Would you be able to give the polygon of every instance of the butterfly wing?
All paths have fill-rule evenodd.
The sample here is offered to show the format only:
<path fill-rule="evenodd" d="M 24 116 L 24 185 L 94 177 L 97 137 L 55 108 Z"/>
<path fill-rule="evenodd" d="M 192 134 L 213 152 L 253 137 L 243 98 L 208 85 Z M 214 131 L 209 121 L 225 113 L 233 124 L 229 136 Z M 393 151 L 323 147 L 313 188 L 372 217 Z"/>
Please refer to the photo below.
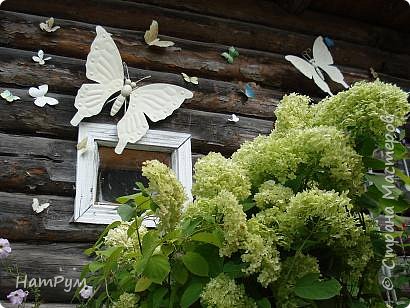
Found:
<path fill-rule="evenodd" d="M 317 86 L 325 92 L 332 96 L 334 96 L 333 95 L 328 85 L 316 71 L 315 69 L 312 76 L 313 78 L 313 79 Z"/>
<path fill-rule="evenodd" d="M 315 41 L 313 47 L 313 57 L 315 61 L 316 64 L 320 67 L 331 65 L 333 64 L 333 59 L 331 54 L 323 40 L 322 36 L 318 36 Z"/>
<path fill-rule="evenodd" d="M 86 67 L 86 76 L 91 80 L 98 82 L 100 84 L 83 84 L 80 88 L 75 99 L 75 106 L 78 110 L 70 123 L 75 126 L 85 117 L 89 117 L 98 114 L 102 109 L 107 99 L 116 92 L 120 91 L 123 85 L 124 75 L 121 56 L 110 34 L 101 26 L 97 26 L 96 29 L 97 34 L 91 46 L 90 52 L 87 58 Z"/>
<path fill-rule="evenodd" d="M 286 55 L 288 56 L 285 56 L 285 59 L 290 62 L 303 74 L 310 79 L 312 79 L 315 72 L 315 70 L 314 66 L 307 61 L 299 57 L 290 55 Z"/>
<path fill-rule="evenodd" d="M 119 79 L 110 82 L 106 84 L 83 84 L 78 91 L 77 95 L 75 99 L 75 106 L 78 110 L 72 119 L 70 123 L 74 126 L 78 125 L 84 117 L 90 117 L 99 113 L 100 113 L 105 103 L 110 96 L 121 89 L 123 84 L 123 81 Z"/>
<path fill-rule="evenodd" d="M 170 41 L 163 41 L 159 39 L 155 39 L 155 40 L 148 44 L 151 46 L 164 47 L 162 48 L 169 47 L 170 47 L 174 45 L 174 42 Z"/>
<path fill-rule="evenodd" d="M 153 20 L 150 26 L 150 29 L 145 32 L 144 37 L 145 42 L 149 45 L 151 45 L 156 39 L 157 41 L 158 31 L 158 25 L 157 21 Z"/>
<path fill-rule="evenodd" d="M 115 149 L 116 154 L 121 154 L 127 143 L 129 142 L 133 143 L 138 141 L 148 131 L 149 127 L 145 115 L 146 115 L 154 122 L 164 119 L 173 113 L 173 111 L 180 107 L 185 99 L 192 98 L 193 94 L 192 92 L 184 88 L 175 85 L 156 83 L 137 88 L 130 96 L 129 108 L 124 116 L 117 125 L 117 132 L 119 141 Z"/>
<path fill-rule="evenodd" d="M 86 68 L 86 74 L 87 78 L 99 83 L 107 83 L 117 79 L 124 80 L 124 74 L 122 60 L 118 49 L 110 35 L 102 26 L 97 26 L 96 29 L 97 34 L 91 46 L 90 51 L 87 57 Z"/>
<path fill-rule="evenodd" d="M 44 84 L 46 85 L 40 85 L 38 88 L 34 87 L 30 87 L 29 90 L 29 95 L 35 98 L 39 98 L 44 96 L 48 91 L 48 85 Z"/>
<path fill-rule="evenodd" d="M 334 62 L 331 54 L 322 37 L 320 35 L 315 41 L 313 48 L 313 55 L 315 62 L 319 68 L 323 70 L 332 80 L 343 85 L 346 89 L 349 87 L 344 80 L 343 75 L 338 68 L 332 65 Z"/>

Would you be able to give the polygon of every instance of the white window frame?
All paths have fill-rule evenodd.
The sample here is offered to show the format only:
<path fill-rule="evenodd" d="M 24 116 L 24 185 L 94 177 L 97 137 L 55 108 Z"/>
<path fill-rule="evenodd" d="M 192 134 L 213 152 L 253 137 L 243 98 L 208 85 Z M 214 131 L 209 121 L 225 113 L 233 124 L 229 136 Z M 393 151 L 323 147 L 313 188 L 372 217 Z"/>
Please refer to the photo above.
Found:
<path fill-rule="evenodd" d="M 118 141 L 116 125 L 111 124 L 89 123 L 79 123 L 78 143 L 87 138 L 87 149 L 84 153 L 77 152 L 76 193 L 74 211 L 74 221 L 79 223 L 108 224 L 121 219 L 117 212 L 118 205 L 96 203 L 97 180 L 98 176 L 99 158 L 98 145 L 114 147 Z M 135 143 L 128 143 L 126 148 L 131 149 L 166 152 L 171 154 L 171 165 L 177 177 L 184 187 L 186 192 L 189 197 L 191 196 L 192 180 L 192 163 L 190 134 L 156 130 L 148 130 L 145 136 Z"/>

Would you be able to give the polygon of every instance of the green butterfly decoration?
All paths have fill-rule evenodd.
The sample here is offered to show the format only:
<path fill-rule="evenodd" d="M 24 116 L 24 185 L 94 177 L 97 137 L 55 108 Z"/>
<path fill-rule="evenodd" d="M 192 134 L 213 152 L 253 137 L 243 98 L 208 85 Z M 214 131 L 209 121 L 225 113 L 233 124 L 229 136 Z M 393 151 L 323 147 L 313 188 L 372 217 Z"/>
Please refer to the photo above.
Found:
<path fill-rule="evenodd" d="M 238 52 L 233 46 L 229 47 L 228 52 L 224 52 L 220 55 L 225 58 L 229 64 L 231 64 L 233 63 L 235 58 L 239 56 L 239 52 Z"/>
<path fill-rule="evenodd" d="M 20 100 L 20 97 L 16 96 L 15 96 L 8 90 L 4 90 L 0 95 L 0 96 L 8 102 L 12 102 L 16 100 Z"/>

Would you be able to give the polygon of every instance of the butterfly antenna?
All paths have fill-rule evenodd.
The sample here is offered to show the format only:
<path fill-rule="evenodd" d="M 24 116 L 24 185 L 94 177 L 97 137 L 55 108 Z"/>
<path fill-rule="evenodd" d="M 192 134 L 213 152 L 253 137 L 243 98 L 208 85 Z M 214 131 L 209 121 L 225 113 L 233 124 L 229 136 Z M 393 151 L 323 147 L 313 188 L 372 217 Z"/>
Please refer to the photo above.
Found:
<path fill-rule="evenodd" d="M 311 54 L 311 49 L 310 48 L 306 49 L 305 51 L 303 51 L 302 55 L 305 60 L 310 61 L 312 58 L 310 54 Z"/>
<path fill-rule="evenodd" d="M 126 63 L 124 62 L 123 61 L 123 66 L 126 72 L 128 80 L 129 79 L 130 79 L 128 67 Z"/>
<path fill-rule="evenodd" d="M 135 82 L 137 83 L 141 82 L 141 81 L 152 77 L 150 76 L 146 76 L 142 78 L 141 78 Z"/>

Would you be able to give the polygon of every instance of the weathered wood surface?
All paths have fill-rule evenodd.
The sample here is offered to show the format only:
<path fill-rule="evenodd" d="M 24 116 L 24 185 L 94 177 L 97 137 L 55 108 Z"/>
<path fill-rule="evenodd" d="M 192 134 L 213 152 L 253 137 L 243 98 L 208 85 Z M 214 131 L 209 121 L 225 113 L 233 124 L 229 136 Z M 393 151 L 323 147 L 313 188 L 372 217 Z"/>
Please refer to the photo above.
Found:
<path fill-rule="evenodd" d="M 71 221 L 74 211 L 74 198 L 49 195 L 31 195 L 15 193 L 0 192 L 0 233 L 2 237 L 7 238 L 12 241 L 26 241 L 31 242 L 41 240 L 47 241 L 70 242 L 90 242 L 95 240 L 104 227 L 100 225 L 73 223 Z M 39 199 L 40 203 L 49 202 L 50 206 L 41 213 L 37 214 L 32 210 L 32 201 L 34 197 Z"/>
<path fill-rule="evenodd" d="M 364 0 L 352 2 L 346 5 L 346 1 L 340 0 L 334 0 L 330 1 L 324 0 L 316 0 L 311 2 L 311 9 L 317 10 L 326 13 L 335 14 L 362 20 L 370 23 L 377 24 L 396 29 L 407 34 L 410 33 L 408 25 L 410 18 L 409 4 L 401 0 L 380 0 L 376 1 L 372 0 Z"/>
<path fill-rule="evenodd" d="M 287 13 L 273 1 L 269 0 L 259 0 L 257 5 L 250 5 L 248 0 L 203 1 L 201 0 L 193 0 L 189 1 L 181 0 L 128 0 L 130 1 L 155 5 L 163 7 L 229 19 L 238 20 L 285 30 L 314 35 L 325 35 L 334 39 L 338 39 L 367 46 L 375 47 L 384 50 L 407 53 L 410 48 L 410 35 L 406 32 L 406 27 L 400 26 L 399 31 L 369 23 L 363 21 L 363 10 L 360 10 L 360 18 L 354 19 L 337 15 L 339 12 L 333 10 L 331 14 L 324 12 L 323 13 L 311 9 L 312 5 L 301 13 L 296 15 Z M 342 4 L 344 8 L 352 8 L 344 2 Z M 359 1 L 355 4 L 363 3 L 363 1 Z M 397 21 L 393 17 L 392 22 Z M 378 14 L 373 14 L 377 18 Z M 371 8 L 375 7 L 372 3 Z"/>
<path fill-rule="evenodd" d="M 12 252 L 7 259 L 17 266 L 22 273 L 27 273 L 27 287 L 30 279 L 34 279 L 39 286 L 39 279 L 43 279 L 41 289 L 41 297 L 44 302 L 53 302 L 60 303 L 65 302 L 70 303 L 75 291 L 74 285 L 80 277 L 82 266 L 88 262 L 87 258 L 82 252 L 91 246 L 87 244 L 69 243 L 51 243 L 31 244 L 11 242 Z M 8 293 L 16 289 L 16 278 L 0 269 L 0 298 L 4 299 Z M 53 287 L 44 285 L 45 279 L 53 279 Z M 18 288 L 23 288 L 24 274 L 19 280 Z M 61 283 L 55 284 L 56 278 L 58 282 L 64 279 Z M 70 289 L 70 283 L 71 287 L 70 293 L 63 291 Z"/>
<path fill-rule="evenodd" d="M 76 154 L 76 142 L 72 141 L 29 136 L 10 135 L 0 133 L 0 176 L 0 190 L 7 192 L 15 192 L 31 194 L 44 194 L 73 197 L 75 193 Z M 196 153 L 192 153 L 192 166 L 203 155 Z"/>
<path fill-rule="evenodd" d="M 136 69 L 129 67 L 130 76 L 135 80 L 150 75 L 149 83 L 158 82 L 164 82 L 178 85 L 188 88 L 194 92 L 194 97 L 184 103 L 183 107 L 200 110 L 241 114 L 257 117 L 272 119 L 274 111 L 283 94 L 282 92 L 261 88 L 255 90 L 255 98 L 247 100 L 239 84 L 202 78 L 199 79 L 199 85 L 186 84 L 180 74 L 174 74 L 149 70 Z M 85 60 L 56 56 L 45 65 L 41 66 L 32 61 L 33 52 L 11 49 L 0 47 L 0 83 L 26 88 L 43 83 L 47 83 L 51 92 L 64 93 L 75 95 L 83 83 L 94 83 L 85 77 Z M 89 41 L 82 46 L 87 49 L 95 35 L 95 28 L 90 35 Z M 76 49 L 81 45 L 73 38 L 70 42 L 66 43 Z M 306 84 L 312 86 L 310 80 L 304 80 Z M 88 50 L 83 53 L 85 57 Z"/>
<path fill-rule="evenodd" d="M 147 29 L 154 17 L 159 20 L 161 34 L 190 40 L 227 45 L 232 45 L 243 48 L 271 52 L 282 55 L 291 54 L 300 54 L 304 50 L 312 47 L 315 36 L 247 23 L 186 12 L 126 1 L 91 1 L 69 0 L 51 2 L 44 0 L 35 1 L 35 6 L 30 0 L 22 0 L 5 4 L 3 9 L 42 15 L 47 15 L 79 21 L 88 22 L 121 28 L 143 31 Z M 396 55 L 373 48 L 336 40 L 336 44 L 332 51 L 336 65 L 361 68 L 367 70 L 371 67 L 389 73 L 395 73 L 399 76 L 410 76 L 409 69 L 400 64 L 405 63 L 409 56 L 403 55 Z M 65 27 L 64 22 L 59 22 Z M 59 36 L 56 32 L 53 36 Z M 220 58 L 221 64 L 224 59 Z M 81 6 L 81 10 L 76 9 Z"/>
<path fill-rule="evenodd" d="M 251 139 L 260 134 L 269 134 L 273 125 L 272 121 L 241 117 L 239 122 L 235 123 L 228 122 L 229 115 L 192 110 L 180 108 L 164 121 L 149 124 L 151 128 L 190 133 L 192 137 L 192 151 L 202 154 L 211 151 L 219 151 L 226 154 L 232 153 L 244 142 Z M 21 100 L 10 104 L 0 104 L 0 131 L 9 133 L 32 134 L 62 139 L 76 140 L 78 128 L 71 126 L 70 121 L 75 112 L 73 96 L 63 95 L 50 93 L 49 96 L 57 98 L 59 102 L 57 106 L 40 108 L 33 104 L 33 99 L 27 95 L 26 90 L 11 89 L 15 95 L 21 96 Z M 90 119 L 87 121 L 94 122 L 115 123 L 119 118 L 112 119 L 106 107 L 101 114 Z M 64 83 L 64 77 L 60 82 Z"/>

